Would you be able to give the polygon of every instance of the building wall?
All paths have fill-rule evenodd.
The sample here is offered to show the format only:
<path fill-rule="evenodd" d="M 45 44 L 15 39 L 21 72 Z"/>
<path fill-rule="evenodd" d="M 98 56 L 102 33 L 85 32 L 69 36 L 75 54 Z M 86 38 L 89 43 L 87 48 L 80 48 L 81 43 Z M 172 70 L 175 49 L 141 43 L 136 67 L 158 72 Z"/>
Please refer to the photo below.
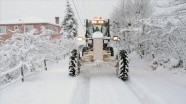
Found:
<path fill-rule="evenodd" d="M 36 35 L 41 34 L 41 24 L 36 24 L 32 26 L 34 27 L 32 28 L 37 29 Z"/>
<path fill-rule="evenodd" d="M 36 29 L 37 30 L 35 34 L 36 35 L 42 34 L 41 33 L 41 27 L 44 26 L 45 27 L 50 26 L 58 29 L 59 30 L 55 33 L 51 35 L 52 40 L 53 39 L 56 38 L 60 38 L 61 37 L 60 30 L 61 32 L 61 27 L 59 26 L 47 23 L 36 23 L 32 24 L 0 24 L 0 26 L 6 26 L 6 34 L 0 34 L 0 36 L 1 38 L 2 36 L 3 40 L 7 40 L 8 39 L 13 35 L 13 31 L 15 31 L 14 27 L 17 26 L 18 26 L 19 31 L 17 32 L 22 33 L 24 33 L 24 29 L 25 27 L 24 26 L 28 25 L 32 25 L 34 29 Z"/>

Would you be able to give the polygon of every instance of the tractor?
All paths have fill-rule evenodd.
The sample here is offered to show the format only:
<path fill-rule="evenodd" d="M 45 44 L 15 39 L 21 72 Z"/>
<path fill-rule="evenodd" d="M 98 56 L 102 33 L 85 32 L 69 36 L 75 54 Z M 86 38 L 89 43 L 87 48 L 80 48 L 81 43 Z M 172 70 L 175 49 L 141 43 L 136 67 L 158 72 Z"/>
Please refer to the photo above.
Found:
<path fill-rule="evenodd" d="M 104 20 L 100 17 L 96 17 L 92 20 L 85 19 L 85 24 L 86 29 L 85 38 L 80 38 L 82 37 L 77 38 L 78 41 L 82 41 L 85 40 L 86 44 L 81 50 L 81 51 L 78 49 L 73 49 L 71 52 L 69 64 L 69 76 L 75 77 L 76 76 L 79 74 L 80 74 L 81 66 L 83 64 L 88 64 L 93 63 L 102 64 L 107 63 L 107 64 L 111 63 L 115 63 L 116 70 L 116 74 L 119 78 L 123 80 L 127 80 L 128 78 L 128 71 L 129 73 L 128 67 L 127 52 L 124 50 L 119 50 L 116 54 L 114 51 L 113 47 L 109 46 L 112 41 L 119 41 L 119 37 L 117 36 L 115 36 L 111 37 L 110 32 L 110 19 Z"/>

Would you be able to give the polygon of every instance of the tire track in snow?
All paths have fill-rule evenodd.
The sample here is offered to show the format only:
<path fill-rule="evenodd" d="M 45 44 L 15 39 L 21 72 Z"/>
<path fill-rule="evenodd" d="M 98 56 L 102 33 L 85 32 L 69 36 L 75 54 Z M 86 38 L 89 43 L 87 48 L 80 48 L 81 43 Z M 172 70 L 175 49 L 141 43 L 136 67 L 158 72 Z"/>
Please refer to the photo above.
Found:
<path fill-rule="evenodd" d="M 109 65 L 103 65 L 97 66 L 93 65 L 95 66 L 83 66 L 80 75 L 78 76 L 78 80 L 76 90 L 74 96 L 73 103 L 71 104 L 168 104 L 161 97 L 156 95 L 157 94 L 153 94 L 150 89 L 141 83 L 140 84 L 140 80 L 132 76 L 129 77 L 129 80 L 125 81 L 120 80 L 115 74 L 115 69 L 113 66 Z"/>
<path fill-rule="evenodd" d="M 140 99 L 142 99 L 143 103 L 146 104 L 176 104 L 182 104 L 186 101 L 184 98 L 185 94 L 186 96 L 186 91 L 181 87 L 166 79 L 163 75 L 161 76 L 159 76 L 159 74 L 154 72 L 154 73 L 149 72 L 147 71 L 141 70 L 135 71 L 137 70 L 132 70 L 131 75 L 131 79 L 127 84 L 131 89 L 139 98 Z"/>
<path fill-rule="evenodd" d="M 77 84 L 75 88 L 74 95 L 71 101 L 73 101 L 69 104 L 87 104 L 89 103 L 90 87 L 90 75 L 88 70 L 87 72 L 87 68 L 85 68 L 82 66 L 83 71 L 82 69 L 81 72 L 78 77 Z"/>
<path fill-rule="evenodd" d="M 185 93 L 184 88 L 180 87 L 181 86 L 175 85 L 169 80 L 165 79 L 164 76 L 144 70 L 140 67 L 136 69 L 133 67 L 129 68 L 131 69 L 129 75 L 129 80 L 125 81 L 120 80 L 115 74 L 115 68 L 111 65 L 106 64 L 98 66 L 95 65 L 91 66 L 83 66 L 82 69 L 81 74 L 79 75 L 75 95 L 74 103 L 71 104 L 176 104 L 185 104 L 182 102 L 186 101 L 184 98 Z M 175 91 L 177 92 L 179 93 L 175 93 Z"/>
<path fill-rule="evenodd" d="M 163 99 L 158 96 L 154 94 L 152 94 L 154 93 L 150 91 L 149 88 L 148 88 L 138 81 L 139 80 L 132 77 L 129 78 L 131 79 L 127 82 L 126 83 L 126 84 L 131 91 L 136 95 L 141 102 L 141 104 L 167 104 Z"/>
<path fill-rule="evenodd" d="M 126 84 L 115 75 L 115 69 L 114 67 L 110 65 L 104 64 L 105 65 L 95 66 L 97 65 L 89 66 L 85 66 L 81 68 L 84 70 L 82 70 L 78 80 L 77 89 L 75 93 L 75 95 L 74 104 L 141 104 L 141 103 L 136 95 L 130 90 Z"/>

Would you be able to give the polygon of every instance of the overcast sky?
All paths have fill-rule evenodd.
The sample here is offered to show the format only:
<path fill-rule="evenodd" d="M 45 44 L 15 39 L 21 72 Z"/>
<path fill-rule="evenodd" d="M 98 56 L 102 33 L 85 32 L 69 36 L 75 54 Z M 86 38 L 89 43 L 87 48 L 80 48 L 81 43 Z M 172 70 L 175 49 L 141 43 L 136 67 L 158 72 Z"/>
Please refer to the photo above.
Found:
<path fill-rule="evenodd" d="M 0 0 L 0 24 L 2 21 L 6 21 L 18 18 L 25 17 L 34 16 L 42 18 L 50 22 L 54 23 L 54 17 L 60 17 L 60 24 L 62 20 L 65 14 L 64 15 L 65 10 L 66 0 Z M 116 6 L 119 0 L 74 0 L 76 6 L 80 15 L 81 20 L 84 25 L 84 19 L 88 18 L 92 18 L 96 16 L 100 16 L 104 18 L 104 19 L 108 19 L 110 16 L 110 14 L 115 6 Z M 79 32 L 80 34 L 84 34 L 82 27 L 82 26 L 79 21 Z M 69 0 L 71 4 L 71 7 L 74 8 L 74 12 L 76 13 L 72 0 Z M 161 2 L 166 0 L 157 0 L 160 2 Z M 79 18 L 76 15 L 77 19 Z"/>

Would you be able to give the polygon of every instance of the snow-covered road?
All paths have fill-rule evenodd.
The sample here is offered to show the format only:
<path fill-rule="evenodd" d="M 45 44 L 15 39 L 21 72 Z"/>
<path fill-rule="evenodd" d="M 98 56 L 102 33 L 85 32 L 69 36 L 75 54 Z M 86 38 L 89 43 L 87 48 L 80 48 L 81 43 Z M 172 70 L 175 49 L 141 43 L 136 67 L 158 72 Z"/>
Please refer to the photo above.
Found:
<path fill-rule="evenodd" d="M 93 66 L 89 66 L 83 67 L 83 69 L 78 79 L 78 83 L 75 98 L 74 96 L 75 101 L 71 104 L 185 104 L 186 100 L 185 98 L 186 94 L 186 81 L 182 81 L 185 77 L 185 73 L 180 73 L 172 71 L 157 71 L 147 70 L 148 68 L 149 67 L 142 63 L 144 62 L 137 60 L 139 61 L 134 61 L 130 63 L 130 75 L 129 80 L 125 81 L 123 81 L 117 78 L 115 74 L 114 68 L 110 65 Z"/>
<path fill-rule="evenodd" d="M 121 80 L 117 78 L 115 74 L 114 67 L 113 67 L 109 65 L 101 65 L 99 66 L 87 66 L 82 68 L 85 70 L 82 70 L 80 75 L 78 79 L 78 83 L 77 87 L 76 94 L 74 97 L 75 101 L 71 103 L 73 104 L 125 104 L 122 102 L 126 102 L 128 104 L 140 104 L 139 100 L 126 84 Z"/>
<path fill-rule="evenodd" d="M 77 77 L 74 78 L 68 77 L 67 72 L 68 64 L 68 60 L 62 61 L 58 64 L 54 65 L 49 71 L 36 75 L 28 77 L 24 83 L 20 82 L 10 86 L 0 92 L 0 104 L 185 104 L 186 100 L 185 98 L 186 96 L 186 73 L 182 72 L 174 71 L 169 71 L 165 69 L 154 71 L 147 69 L 149 68 L 144 61 L 140 60 L 133 60 L 130 64 L 130 74 L 129 80 L 125 81 L 120 80 L 116 77 L 114 67 L 110 65 L 105 65 L 96 66 L 98 65 L 88 66 L 82 66 L 81 74 Z"/>

